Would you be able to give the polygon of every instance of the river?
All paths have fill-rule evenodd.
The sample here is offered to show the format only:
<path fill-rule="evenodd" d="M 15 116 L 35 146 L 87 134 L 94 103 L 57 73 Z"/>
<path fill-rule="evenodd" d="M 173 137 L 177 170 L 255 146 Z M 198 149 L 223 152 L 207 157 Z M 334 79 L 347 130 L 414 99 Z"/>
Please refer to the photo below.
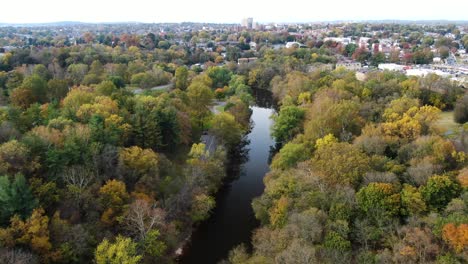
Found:
<path fill-rule="evenodd" d="M 216 199 L 217 205 L 208 219 L 199 225 L 192 235 L 191 242 L 185 249 L 180 264 L 214 264 L 227 258 L 229 251 L 237 245 L 243 243 L 250 248 L 252 231 L 260 225 L 255 218 L 251 205 L 252 199 L 261 195 L 264 189 L 263 177 L 269 170 L 269 163 L 270 149 L 276 144 L 270 135 L 270 127 L 272 123 L 270 117 L 275 110 L 273 108 L 274 104 L 271 95 L 268 91 L 256 90 L 254 94 L 256 103 L 252 108 L 252 128 L 246 139 L 245 144 L 240 151 L 242 156 L 240 164 L 232 166 L 227 173 L 228 180 L 218 193 Z"/>

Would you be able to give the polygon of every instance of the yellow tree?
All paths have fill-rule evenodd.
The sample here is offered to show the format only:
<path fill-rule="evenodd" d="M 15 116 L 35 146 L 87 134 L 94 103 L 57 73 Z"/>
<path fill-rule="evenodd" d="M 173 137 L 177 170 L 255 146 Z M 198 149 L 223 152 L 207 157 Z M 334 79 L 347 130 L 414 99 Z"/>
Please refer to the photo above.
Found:
<path fill-rule="evenodd" d="M 108 225 L 112 225 L 116 223 L 122 215 L 124 210 L 124 206 L 126 205 L 129 198 L 129 194 L 127 193 L 125 183 L 114 179 L 107 181 L 105 185 L 101 187 L 99 191 L 101 203 L 105 209 L 101 217 L 101 221 Z"/>

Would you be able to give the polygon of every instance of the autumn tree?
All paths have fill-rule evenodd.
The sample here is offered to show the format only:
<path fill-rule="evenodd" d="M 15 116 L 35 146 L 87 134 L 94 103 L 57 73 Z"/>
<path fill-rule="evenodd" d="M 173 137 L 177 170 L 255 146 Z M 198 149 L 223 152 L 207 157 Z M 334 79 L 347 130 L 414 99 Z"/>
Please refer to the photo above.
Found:
<path fill-rule="evenodd" d="M 142 256 L 137 254 L 137 243 L 133 242 L 131 238 L 121 237 L 123 236 L 118 236 L 112 244 L 108 239 L 104 239 L 97 247 L 95 253 L 95 260 L 97 264 L 119 263 L 120 264 L 137 264 L 141 262 Z"/>
<path fill-rule="evenodd" d="M 361 180 L 365 172 L 367 172 L 370 168 L 370 160 L 367 156 L 354 146 L 347 143 L 331 143 L 316 150 L 312 159 L 311 164 L 323 178 L 327 182 L 331 184 L 346 184 L 357 185 Z"/>
<path fill-rule="evenodd" d="M 370 183 L 370 184 L 360 189 L 356 196 L 359 206 L 364 213 L 370 218 L 377 217 L 390 217 L 398 215 L 400 210 L 400 195 L 395 187 L 388 183 Z M 378 214 L 383 213 L 383 216 Z"/>
<path fill-rule="evenodd" d="M 449 223 L 444 226 L 442 230 L 442 236 L 444 240 L 445 241 L 453 248 L 456 253 L 460 253 L 468 248 L 468 224 L 461 224 L 457 226 L 452 223 Z"/>
<path fill-rule="evenodd" d="M 125 183 L 117 180 L 110 180 L 99 189 L 101 203 L 105 209 L 101 217 L 101 221 L 106 224 L 111 225 L 117 222 L 119 218 L 123 213 L 124 208 L 129 198 L 129 194 L 127 193 Z"/>
<path fill-rule="evenodd" d="M 230 148 L 235 146 L 240 143 L 242 136 L 244 132 L 242 128 L 239 123 L 235 120 L 234 116 L 229 113 L 225 112 L 221 112 L 213 117 L 211 121 L 211 125 L 210 130 L 221 142 L 225 144 Z"/>
<path fill-rule="evenodd" d="M 159 179 L 159 155 L 150 149 L 143 149 L 137 146 L 133 146 L 133 147 L 121 149 L 119 153 L 119 168 L 123 174 L 126 182 L 131 186 L 143 178 L 146 180 L 153 182 L 157 182 Z M 152 184 L 148 186 L 141 186 L 141 188 L 144 188 L 151 192 L 151 189 L 155 187 L 155 184 Z M 146 182 L 147 184 L 150 182 Z"/>

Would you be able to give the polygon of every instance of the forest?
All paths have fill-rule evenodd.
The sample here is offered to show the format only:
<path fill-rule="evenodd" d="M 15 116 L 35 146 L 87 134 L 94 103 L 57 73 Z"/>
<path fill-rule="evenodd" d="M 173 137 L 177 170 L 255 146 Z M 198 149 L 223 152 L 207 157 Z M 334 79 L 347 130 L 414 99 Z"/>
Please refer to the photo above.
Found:
<path fill-rule="evenodd" d="M 274 48 L 266 43 L 251 51 L 248 41 L 271 39 L 272 43 L 296 39 L 288 33 L 203 31 L 179 34 L 189 45 L 177 43 L 175 35 L 123 34 L 118 38 L 94 32 L 84 32 L 74 43 L 60 35 L 38 36 L 24 29 L 16 31 L 35 36 L 27 41 L 19 39 L 15 30 L 8 27 L 3 34 L 10 44 L 19 46 L 0 55 L 0 263 L 176 263 L 176 253 L 199 223 L 208 218 L 216 203 L 214 196 L 224 181 L 228 164 L 251 126 L 252 88 L 272 91 L 279 105 L 271 132 L 277 143 L 269 172 L 264 178 L 265 192 L 251 203 L 260 226 L 252 235 L 252 245 L 240 245 L 232 250 L 224 263 L 466 263 L 468 259 L 468 158 L 464 123 L 468 121 L 468 96 L 462 87 L 449 79 L 434 75 L 411 77 L 399 72 L 369 71 L 360 79 L 355 72 L 339 67 L 333 69 L 311 68 L 312 63 L 336 63 L 339 56 L 353 57 L 354 53 L 330 42 L 314 41 L 304 48 Z M 450 131 L 439 122 L 441 111 L 452 111 L 460 130 Z M 201 140 L 201 135 L 216 138 L 216 146 L 213 150 Z M 259 57 L 254 63 L 239 64 L 237 58 Z M 224 46 L 215 42 L 223 39 L 235 42 Z M 408 27 L 395 28 L 408 36 Z M 373 61 L 370 54 L 362 60 Z M 413 42 L 421 43 L 421 34 Z M 206 50 L 199 42 L 212 47 Z"/>

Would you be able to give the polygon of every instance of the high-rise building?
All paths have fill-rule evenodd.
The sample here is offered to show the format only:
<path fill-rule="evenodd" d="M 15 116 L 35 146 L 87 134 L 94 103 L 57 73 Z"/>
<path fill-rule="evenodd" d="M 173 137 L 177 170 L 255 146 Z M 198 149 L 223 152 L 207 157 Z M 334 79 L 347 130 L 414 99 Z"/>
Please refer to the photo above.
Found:
<path fill-rule="evenodd" d="M 253 18 L 244 18 L 243 20 L 242 18 L 241 25 L 241 26 L 246 28 L 248 29 L 252 29 L 253 27 L 254 21 L 253 23 Z"/>

